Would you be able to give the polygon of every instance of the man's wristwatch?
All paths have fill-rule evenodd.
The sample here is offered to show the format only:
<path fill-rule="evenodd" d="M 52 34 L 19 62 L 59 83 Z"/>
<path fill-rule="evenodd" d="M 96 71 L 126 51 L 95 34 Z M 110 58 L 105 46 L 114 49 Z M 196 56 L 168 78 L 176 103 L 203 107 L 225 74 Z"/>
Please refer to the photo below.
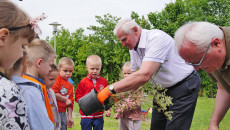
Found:
<path fill-rule="evenodd" d="M 114 87 L 111 83 L 111 86 L 110 84 L 108 88 L 109 90 L 112 94 L 116 94 L 115 89 L 114 91 Z"/>

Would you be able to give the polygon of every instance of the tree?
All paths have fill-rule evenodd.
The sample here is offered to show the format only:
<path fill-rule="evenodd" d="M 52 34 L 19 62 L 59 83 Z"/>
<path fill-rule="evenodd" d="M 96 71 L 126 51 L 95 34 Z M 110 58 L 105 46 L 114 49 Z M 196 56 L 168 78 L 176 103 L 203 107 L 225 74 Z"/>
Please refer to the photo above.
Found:
<path fill-rule="evenodd" d="M 89 55 L 96 54 L 100 56 L 103 62 L 102 65 L 101 76 L 107 79 L 110 84 L 118 80 L 119 80 L 120 74 L 120 69 L 124 62 L 129 60 L 129 54 L 128 49 L 122 47 L 120 42 L 113 33 L 113 30 L 117 22 L 121 18 L 114 17 L 109 14 L 107 14 L 102 17 L 100 16 L 95 16 L 96 20 L 101 26 L 93 26 L 93 25 L 87 28 L 93 32 L 87 36 L 83 34 L 85 29 L 79 28 L 75 32 L 71 33 L 63 27 L 57 33 L 56 39 L 57 47 L 57 63 L 61 57 L 69 57 L 73 59 L 75 63 L 75 68 L 72 78 L 76 85 L 83 77 L 87 76 L 87 71 L 85 67 L 86 59 Z M 53 47 L 54 42 L 54 38 L 51 38 L 50 43 Z"/>
<path fill-rule="evenodd" d="M 148 18 L 153 28 L 161 29 L 169 34 L 173 37 L 175 32 L 180 26 L 189 21 L 206 21 L 217 24 L 217 25 L 222 26 L 226 26 L 230 25 L 230 1 L 228 0 L 176 0 L 176 2 L 174 3 L 170 3 L 166 5 L 165 9 L 162 10 L 162 12 L 151 12 L 148 14 Z"/>
<path fill-rule="evenodd" d="M 113 30 L 117 22 L 121 18 L 114 17 L 109 14 L 107 14 L 102 17 L 101 16 L 97 16 L 95 17 L 97 22 L 102 25 L 98 26 L 91 26 L 87 28 L 93 32 L 93 33 L 89 35 L 87 44 L 81 47 L 79 51 L 78 60 L 83 61 L 81 62 L 85 64 L 86 57 L 92 54 L 96 54 L 100 56 L 103 62 L 101 74 L 104 77 L 111 83 L 115 82 L 115 81 L 119 80 L 120 74 L 120 69 L 124 62 L 130 60 L 129 57 L 129 53 L 127 48 L 122 47 L 120 42 L 113 33 Z M 83 69 L 82 63 L 79 67 L 79 69 Z M 79 75 L 81 75 L 80 72 Z"/>
<path fill-rule="evenodd" d="M 67 57 L 72 58 L 75 64 L 75 68 L 74 66 L 75 71 L 73 73 L 72 78 L 75 83 L 79 81 L 77 74 L 77 70 L 78 58 L 77 60 L 78 49 L 85 44 L 88 38 L 87 36 L 83 34 L 84 30 L 85 29 L 80 28 L 75 31 L 76 32 L 71 33 L 66 29 L 63 27 L 57 32 L 56 39 L 56 46 L 57 64 L 61 57 Z M 54 44 L 54 37 L 52 37 L 50 41 L 51 46 L 55 45 Z"/>
<path fill-rule="evenodd" d="M 101 74 L 101 76 L 106 78 L 111 84 L 119 79 L 120 75 L 120 69 L 124 62 L 130 60 L 129 55 L 128 49 L 121 46 L 120 42 L 113 33 L 113 29 L 120 18 L 113 16 L 109 14 L 106 14 L 102 16 L 95 16 L 96 20 L 100 25 L 96 26 L 93 25 L 87 28 L 93 33 L 87 36 L 83 34 L 84 32 L 83 28 L 77 29 L 74 33 L 70 33 L 67 29 L 62 28 L 57 34 L 57 55 L 58 61 L 61 57 L 66 56 L 72 58 L 75 62 L 75 70 L 73 76 L 75 83 L 80 81 L 84 77 L 86 76 L 87 72 L 85 68 L 85 63 L 86 57 L 92 54 L 97 54 L 102 58 L 103 64 Z M 148 19 L 143 16 L 140 17 L 137 13 L 133 12 L 131 14 L 131 18 L 137 22 L 142 28 L 149 29 L 159 29 L 164 31 L 173 37 L 175 32 L 180 26 L 189 21 L 208 21 L 216 24 L 220 26 L 230 26 L 230 0 L 177 0 L 173 3 L 167 4 L 165 8 L 160 12 L 151 12 L 147 15 Z M 211 82 L 204 71 L 199 71 L 200 76 L 202 80 L 202 84 L 203 92 L 209 95 L 211 92 L 210 86 L 214 86 L 213 92 L 216 92 L 215 87 L 216 85 Z M 53 38 L 49 41 L 53 44 Z"/>
<path fill-rule="evenodd" d="M 164 31 L 173 37 L 176 30 L 185 23 L 191 21 L 207 21 L 215 24 L 221 26 L 229 26 L 230 24 L 230 1 L 228 0 L 176 0 L 176 2 L 167 4 L 165 8 L 160 12 L 151 12 L 148 14 L 148 18 L 151 24 L 151 28 L 159 29 Z M 210 97 L 215 97 L 215 93 L 217 88 L 215 83 L 214 85 L 204 71 L 198 71 L 201 78 L 201 85 L 203 94 L 207 95 Z M 143 21 L 143 17 L 141 18 L 133 17 L 137 21 Z M 131 16 L 137 16 L 133 12 Z"/>

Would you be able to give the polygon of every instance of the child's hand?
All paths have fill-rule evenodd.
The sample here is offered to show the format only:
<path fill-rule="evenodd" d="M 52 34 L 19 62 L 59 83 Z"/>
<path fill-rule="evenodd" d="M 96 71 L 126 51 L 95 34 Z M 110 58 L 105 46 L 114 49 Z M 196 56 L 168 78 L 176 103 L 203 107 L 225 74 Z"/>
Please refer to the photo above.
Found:
<path fill-rule="evenodd" d="M 71 100 L 67 99 L 65 103 L 66 105 L 67 106 L 72 104 Z"/>
<path fill-rule="evenodd" d="M 74 121 L 72 119 L 68 119 L 67 122 L 67 126 L 68 128 L 72 128 L 74 125 Z"/>
<path fill-rule="evenodd" d="M 107 116 L 105 117 L 110 117 L 111 115 L 111 110 L 109 110 L 111 109 L 107 110 L 105 114 Z"/>
<path fill-rule="evenodd" d="M 115 113 L 114 116 L 115 119 L 119 119 L 120 118 L 118 113 Z"/>

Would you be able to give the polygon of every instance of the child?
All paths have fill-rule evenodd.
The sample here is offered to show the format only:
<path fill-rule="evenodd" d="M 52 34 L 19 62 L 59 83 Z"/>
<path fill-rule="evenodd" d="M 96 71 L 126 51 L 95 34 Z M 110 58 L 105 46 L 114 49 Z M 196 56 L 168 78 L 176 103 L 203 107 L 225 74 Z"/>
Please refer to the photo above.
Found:
<path fill-rule="evenodd" d="M 81 80 L 77 88 L 75 95 L 75 100 L 78 104 L 78 100 L 88 93 L 93 89 L 96 89 L 96 91 L 100 91 L 105 88 L 108 84 L 105 78 L 99 77 L 102 64 L 101 58 L 99 56 L 95 55 L 90 55 L 86 60 L 86 68 L 88 72 L 88 76 Z M 94 114 L 88 116 L 84 115 L 80 108 L 79 111 L 81 115 L 81 129 L 84 130 L 92 130 L 92 128 L 95 130 L 103 130 L 103 126 L 104 122 L 103 115 L 104 111 L 94 113 Z M 109 112 L 105 114 L 108 115 L 110 115 L 110 110 Z"/>
<path fill-rule="evenodd" d="M 46 77 L 51 69 L 51 65 L 55 64 L 54 63 L 54 60 L 56 56 L 55 52 L 51 46 L 46 42 L 44 40 L 34 39 L 31 43 L 31 44 L 26 47 L 27 56 L 26 63 L 27 67 L 26 72 L 22 77 L 33 82 L 40 84 L 41 86 L 44 97 L 45 104 L 48 115 L 50 120 L 54 123 L 53 118 L 53 116 L 51 106 L 48 98 L 47 91 L 44 81 L 43 82 L 42 78 Z"/>
<path fill-rule="evenodd" d="M 140 130 L 141 128 L 141 122 L 140 120 L 142 119 L 141 108 L 141 103 L 140 98 L 142 94 L 143 93 L 139 91 L 139 89 L 135 91 L 131 91 L 127 92 L 130 93 L 128 98 L 125 99 L 126 102 L 122 102 L 122 103 L 119 102 L 115 103 L 115 111 L 114 118 L 117 119 L 119 118 L 119 130 Z M 122 72 L 124 76 L 124 78 L 131 74 L 131 63 L 126 61 L 122 68 Z M 122 107 L 120 106 L 127 106 L 127 108 L 124 108 L 121 110 Z"/>
<path fill-rule="evenodd" d="M 52 130 L 54 129 L 54 125 L 53 124 L 49 118 L 47 113 L 46 108 L 44 101 L 44 98 L 42 90 L 41 85 L 28 80 L 21 77 L 23 73 L 25 73 L 26 66 L 25 65 L 26 56 L 26 52 L 23 52 L 24 56 L 17 61 L 14 65 L 12 71 L 12 80 L 19 86 L 21 93 L 24 98 L 27 105 L 27 107 L 26 105 L 29 120 L 30 126 L 31 129 L 34 130 L 39 128 L 40 129 Z"/>
<path fill-rule="evenodd" d="M 44 78 L 44 82 L 45 82 L 48 94 L 48 96 L 52 109 L 54 118 L 55 126 L 55 130 L 60 130 L 61 126 L 61 121 L 58 111 L 57 103 L 54 91 L 51 88 L 54 83 L 56 78 L 57 78 L 58 74 L 58 70 L 56 65 L 52 65 L 51 67 L 51 71 L 49 72 L 48 76 Z"/>
<path fill-rule="evenodd" d="M 72 119 L 72 114 L 74 101 L 73 96 L 73 85 L 67 80 L 72 77 L 72 73 L 74 70 L 74 63 L 72 59 L 67 57 L 64 57 L 60 59 L 58 65 L 58 70 L 59 74 L 52 88 L 55 93 L 57 101 L 58 109 L 61 120 L 61 130 L 66 130 L 68 126 L 71 129 L 74 124 L 74 122 Z M 67 121 L 66 111 L 67 109 L 68 115 L 68 119 Z"/>
<path fill-rule="evenodd" d="M 35 33 L 33 29 L 31 29 L 30 21 L 30 17 L 23 11 L 11 2 L 8 0 L 1 0 L 0 3 L 0 60 L 0 67 L 6 69 L 11 68 L 18 59 L 23 56 L 23 48 L 33 40 L 35 36 Z M 19 130 L 24 129 L 29 129 L 29 125 L 27 116 L 27 112 L 24 99 L 19 93 L 19 88 L 2 73 L 0 73 L 0 130 L 9 129 L 15 129 Z"/>

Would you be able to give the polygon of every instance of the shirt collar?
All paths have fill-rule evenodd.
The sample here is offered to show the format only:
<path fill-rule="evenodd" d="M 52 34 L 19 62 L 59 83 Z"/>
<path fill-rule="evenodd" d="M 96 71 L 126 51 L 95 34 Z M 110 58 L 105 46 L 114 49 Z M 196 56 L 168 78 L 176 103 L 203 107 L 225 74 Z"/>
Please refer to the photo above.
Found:
<path fill-rule="evenodd" d="M 36 85 L 34 86 L 38 86 L 40 85 L 34 82 L 31 82 L 31 81 L 21 77 L 16 76 L 12 76 L 12 80 L 17 84 L 26 83 L 31 83 Z M 29 76 L 28 73 L 27 75 Z"/>
<path fill-rule="evenodd" d="M 230 27 L 219 27 L 223 30 L 225 38 L 226 53 L 226 57 L 224 63 L 221 68 L 221 70 L 223 70 L 227 69 L 230 64 Z"/>
<path fill-rule="evenodd" d="M 40 78 L 40 79 L 31 75 L 30 75 L 26 73 L 24 74 L 35 79 L 40 82 L 40 83 L 45 84 L 44 80 Z"/>
<path fill-rule="evenodd" d="M 92 79 L 91 75 L 90 77 L 88 73 L 87 78 L 91 80 L 92 80 Z M 97 79 L 101 76 L 97 76 L 96 79 Z"/>
<path fill-rule="evenodd" d="M 19 83 L 32 82 L 24 78 L 16 76 L 12 76 L 12 80 L 17 84 Z M 27 73 L 26 75 L 28 75 Z"/>
<path fill-rule="evenodd" d="M 142 29 L 140 39 L 137 46 L 135 47 L 134 48 L 135 52 L 137 49 L 138 48 L 145 48 L 146 47 L 145 43 L 147 43 L 147 34 L 146 36 L 147 30 L 146 29 Z"/>
<path fill-rule="evenodd" d="M 68 81 L 68 79 L 66 79 L 60 76 L 60 75 L 59 73 L 57 78 L 59 78 L 65 81 Z"/>

